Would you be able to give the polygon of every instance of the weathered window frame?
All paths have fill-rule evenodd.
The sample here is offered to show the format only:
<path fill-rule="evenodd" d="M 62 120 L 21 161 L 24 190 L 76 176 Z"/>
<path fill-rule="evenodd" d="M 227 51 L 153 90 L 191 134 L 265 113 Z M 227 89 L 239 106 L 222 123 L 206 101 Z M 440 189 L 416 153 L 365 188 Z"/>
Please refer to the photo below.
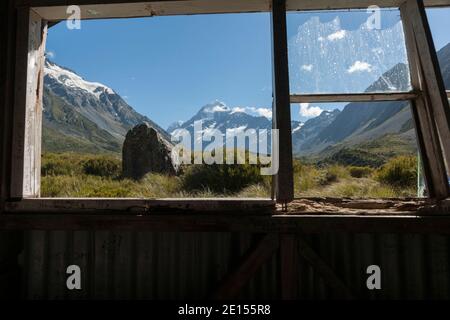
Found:
<path fill-rule="evenodd" d="M 285 204 L 293 199 L 292 148 L 291 142 L 290 103 L 297 102 L 409 100 L 412 106 L 429 194 L 431 198 L 441 199 L 448 198 L 449 192 L 443 156 L 450 164 L 450 115 L 447 98 L 450 94 L 445 92 L 422 0 L 353 0 L 343 1 L 321 0 L 317 1 L 293 0 L 195 0 L 144 1 L 135 0 L 130 3 L 125 0 L 73 0 L 74 4 L 82 5 L 81 19 L 140 17 L 158 15 L 253 12 L 271 12 L 273 57 L 273 127 L 279 130 L 280 146 L 279 150 L 280 170 L 274 178 L 274 199 Z M 385 93 L 326 95 L 290 95 L 287 53 L 286 11 L 298 10 L 363 9 L 375 3 L 382 7 L 399 7 L 402 15 L 411 73 L 413 91 L 409 93 Z M 247 199 L 213 199 L 209 200 L 167 199 L 150 200 L 130 199 L 51 199 L 39 198 L 40 176 L 40 160 L 41 100 L 43 81 L 43 58 L 46 24 L 66 18 L 67 0 L 22 0 L 23 6 L 17 7 L 15 80 L 14 89 L 14 111 L 10 181 L 7 199 L 3 211 L 12 213 L 23 212 L 78 212 L 86 213 L 103 211 L 112 212 L 136 211 L 145 212 L 163 208 L 187 209 L 222 212 L 226 211 L 245 210 L 265 213 L 261 208 L 270 208 L 274 201 Z M 425 0 L 427 6 L 450 6 L 450 0 Z M 29 68 L 30 55 L 34 56 L 35 68 Z M 35 40 L 30 42 L 31 35 Z"/>
<path fill-rule="evenodd" d="M 450 93 L 446 93 L 439 67 L 436 54 L 422 0 L 406 0 L 402 1 L 374 1 L 378 6 L 399 7 L 405 34 L 405 42 L 408 58 L 412 88 L 411 92 L 332 94 L 290 94 L 290 103 L 352 102 L 385 101 L 399 101 L 406 100 L 410 102 L 413 118 L 415 125 L 417 141 L 422 160 L 426 186 L 429 198 L 444 199 L 449 196 L 449 187 L 444 159 L 450 164 L 450 114 L 447 97 Z M 299 0 L 287 0 L 287 8 L 293 11 L 304 11 Z M 337 4 L 322 10 L 349 8 L 346 3 L 341 5 Z M 368 8 L 363 6 L 366 1 L 361 1 L 361 7 L 352 7 L 355 9 Z M 437 2 L 429 1 L 430 6 L 437 5 Z M 321 10 L 315 6 L 306 9 Z M 441 1 L 438 5 L 442 5 L 445 1 Z M 316 1 L 320 4 L 324 1 Z"/>

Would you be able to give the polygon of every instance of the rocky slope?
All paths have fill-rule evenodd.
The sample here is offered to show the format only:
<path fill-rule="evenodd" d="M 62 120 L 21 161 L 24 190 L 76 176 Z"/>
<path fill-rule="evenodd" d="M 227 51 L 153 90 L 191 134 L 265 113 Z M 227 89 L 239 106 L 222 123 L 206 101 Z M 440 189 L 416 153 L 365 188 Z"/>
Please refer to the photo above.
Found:
<path fill-rule="evenodd" d="M 139 123 L 147 122 L 167 138 L 167 133 L 149 118 L 138 113 L 110 88 L 102 84 L 85 80 L 73 71 L 46 60 L 45 66 L 43 110 L 43 151 L 112 152 L 120 152 L 124 138 L 128 130 Z"/>

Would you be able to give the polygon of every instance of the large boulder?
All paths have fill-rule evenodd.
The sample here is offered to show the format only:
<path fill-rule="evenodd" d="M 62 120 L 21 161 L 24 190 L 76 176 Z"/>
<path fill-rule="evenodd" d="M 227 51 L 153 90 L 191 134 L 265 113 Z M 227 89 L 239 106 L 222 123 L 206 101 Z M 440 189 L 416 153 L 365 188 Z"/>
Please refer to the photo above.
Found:
<path fill-rule="evenodd" d="M 122 154 L 123 160 L 123 175 L 128 178 L 139 179 L 149 172 L 162 173 L 172 175 L 176 174 L 178 170 L 177 166 L 172 162 L 171 153 L 173 145 L 147 123 L 142 123 L 129 130 L 124 141 Z"/>

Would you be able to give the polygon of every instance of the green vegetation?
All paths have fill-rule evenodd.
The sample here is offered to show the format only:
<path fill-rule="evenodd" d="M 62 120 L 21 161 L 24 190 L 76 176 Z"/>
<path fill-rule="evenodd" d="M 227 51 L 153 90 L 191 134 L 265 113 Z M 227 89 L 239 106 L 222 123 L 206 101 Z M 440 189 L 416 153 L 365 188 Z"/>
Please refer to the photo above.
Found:
<path fill-rule="evenodd" d="M 271 179 L 267 176 L 260 176 L 260 165 L 191 165 L 183 167 L 183 173 L 177 176 L 149 173 L 139 181 L 121 178 L 121 159 L 116 155 L 100 155 L 69 153 L 45 153 L 42 158 L 42 181 L 41 188 L 43 197 L 126 197 L 149 198 L 180 197 L 269 197 L 271 193 Z M 312 162 L 304 158 L 294 160 L 294 185 L 295 197 L 323 197 L 383 198 L 404 197 L 416 197 L 417 179 L 417 157 L 401 155 L 385 160 L 379 167 L 322 162 Z M 352 150 L 344 152 L 352 154 Z"/>
<path fill-rule="evenodd" d="M 303 164 L 298 160 L 294 160 L 294 189 L 296 197 L 305 197 L 310 196 L 319 197 L 323 196 L 332 197 L 375 198 L 412 197 L 417 197 L 417 158 L 410 156 L 399 156 L 389 160 L 379 168 L 375 169 L 369 166 L 363 167 L 358 166 L 330 165 L 322 164 L 319 166 L 311 164 Z"/>
<path fill-rule="evenodd" d="M 337 144 L 329 147 L 318 155 L 316 161 L 320 164 L 337 164 L 347 166 L 354 166 L 378 168 L 394 157 L 399 156 L 408 156 L 417 154 L 417 149 L 414 138 L 409 138 L 403 137 L 397 134 L 387 134 L 378 138 L 353 145 Z"/>
<path fill-rule="evenodd" d="M 68 153 L 48 153 L 43 155 L 41 172 L 42 176 L 41 189 L 41 196 L 46 197 L 126 197 L 149 198 L 180 197 L 223 197 L 227 196 L 250 197 L 270 197 L 270 178 L 259 175 L 259 165 L 197 165 L 187 166 L 179 177 L 160 174 L 149 173 L 139 181 L 128 179 L 121 177 L 121 160 L 115 155 L 99 155 Z"/>
<path fill-rule="evenodd" d="M 42 147 L 44 152 L 69 152 L 73 150 L 78 150 L 76 152 L 93 154 L 100 153 L 121 153 L 122 141 L 107 131 L 101 128 L 94 122 L 90 120 L 79 112 L 71 105 L 61 97 L 55 94 L 46 86 L 44 88 L 44 100 L 45 110 L 44 110 L 42 139 L 43 143 Z"/>
<path fill-rule="evenodd" d="M 417 162 L 417 158 L 410 156 L 399 156 L 392 159 L 375 172 L 375 179 L 380 182 L 394 186 L 400 188 L 407 188 L 414 187 L 417 182 L 418 167 Z"/>
<path fill-rule="evenodd" d="M 187 166 L 182 177 L 182 183 L 183 189 L 196 191 L 203 190 L 209 190 L 215 193 L 222 194 L 236 193 L 248 187 L 256 185 L 270 185 L 270 179 L 260 174 L 261 164 L 249 164 L 249 153 L 242 151 L 235 151 L 232 159 L 239 159 L 246 164 L 232 164 L 192 165 Z M 225 164 L 227 160 L 227 153 L 223 150 L 224 160 Z"/>
<path fill-rule="evenodd" d="M 121 173 L 121 164 L 120 160 L 110 157 L 102 156 L 100 157 L 88 159 L 82 162 L 82 167 L 83 173 L 88 175 L 103 176 L 115 178 L 120 177 Z"/>
<path fill-rule="evenodd" d="M 349 165 L 354 166 L 367 166 L 376 168 L 383 164 L 385 160 L 383 157 L 375 153 L 369 152 L 365 150 L 357 149 L 342 148 L 337 152 L 321 161 L 319 162 L 322 164 L 337 164 L 347 166 Z"/>
<path fill-rule="evenodd" d="M 369 167 L 350 166 L 348 168 L 349 173 L 351 177 L 358 178 L 369 177 L 373 172 L 374 171 L 373 168 Z"/>

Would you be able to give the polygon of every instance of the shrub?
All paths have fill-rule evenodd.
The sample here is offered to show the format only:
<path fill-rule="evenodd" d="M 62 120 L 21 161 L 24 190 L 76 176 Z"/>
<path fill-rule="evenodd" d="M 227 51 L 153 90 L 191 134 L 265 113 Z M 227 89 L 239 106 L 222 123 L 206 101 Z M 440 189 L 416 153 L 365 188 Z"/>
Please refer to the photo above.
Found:
<path fill-rule="evenodd" d="M 42 176 L 55 175 L 72 175 L 81 173 L 81 168 L 79 162 L 80 160 L 78 155 L 66 153 L 64 154 L 59 154 L 49 153 L 42 155 L 41 174 Z"/>
<path fill-rule="evenodd" d="M 357 178 L 361 178 L 370 176 L 373 172 L 373 169 L 369 167 L 351 166 L 348 169 L 349 172 L 352 177 Z"/>
<path fill-rule="evenodd" d="M 181 180 L 179 177 L 175 176 L 156 173 L 147 173 L 136 185 L 138 186 L 132 195 L 139 197 L 154 198 L 162 198 L 172 196 L 181 191 Z"/>
<path fill-rule="evenodd" d="M 121 160 L 111 155 L 100 155 L 69 153 L 47 153 L 42 155 L 41 176 L 47 176 L 51 175 L 55 176 L 62 175 L 78 175 L 85 174 L 109 177 L 116 177 L 120 175 L 121 164 Z"/>
<path fill-rule="evenodd" d="M 336 182 L 341 179 L 344 179 L 349 177 L 349 173 L 346 167 L 339 165 L 332 165 L 325 168 L 326 172 L 325 179 L 326 177 L 326 182 L 327 184 L 331 183 Z"/>
<path fill-rule="evenodd" d="M 413 156 L 400 156 L 391 159 L 384 165 L 375 173 L 375 179 L 382 183 L 390 185 L 396 187 L 407 188 L 407 187 L 411 188 L 415 186 L 417 182 L 417 177 L 418 173 L 417 166 L 417 158 Z"/>
<path fill-rule="evenodd" d="M 363 150 L 357 149 L 342 148 L 337 152 L 323 160 L 322 163 L 327 163 L 338 164 L 346 166 L 368 166 L 376 168 L 382 165 L 385 161 L 383 157 L 375 153 Z"/>
<path fill-rule="evenodd" d="M 236 193 L 251 185 L 262 183 L 265 181 L 264 176 L 261 175 L 261 164 L 249 164 L 250 160 L 250 153 L 244 150 L 234 149 L 233 162 L 234 164 L 200 164 L 188 165 L 183 168 L 182 187 L 185 192 L 194 193 L 202 192 L 228 195 L 231 193 Z M 226 162 L 229 155 L 225 149 L 222 151 L 224 163 Z M 239 163 L 244 162 L 243 165 Z"/>
<path fill-rule="evenodd" d="M 294 178 L 294 190 L 297 194 L 298 197 L 301 193 L 314 188 L 320 185 L 325 184 L 325 172 L 317 168 L 315 165 L 305 164 L 298 160 L 294 160 L 293 166 Z"/>
<path fill-rule="evenodd" d="M 71 175 L 75 174 L 77 170 L 69 163 L 65 163 L 61 161 L 46 161 L 42 163 L 41 168 L 41 174 L 42 176 L 55 175 Z"/>
<path fill-rule="evenodd" d="M 41 195 L 44 197 L 132 197 L 132 191 L 137 187 L 131 180 L 113 180 L 110 178 L 106 178 L 97 176 L 81 175 L 68 176 L 62 175 L 58 176 L 47 176 L 42 178 L 41 185 Z"/>
<path fill-rule="evenodd" d="M 182 183 L 183 187 L 186 191 L 201 190 L 207 189 L 213 192 L 228 193 L 238 192 L 250 185 L 264 182 L 260 173 L 260 169 L 259 165 L 241 164 L 228 165 L 224 164 L 213 164 L 211 165 L 192 165 L 187 167 L 182 179 Z"/>
<path fill-rule="evenodd" d="M 121 172 L 121 164 L 120 160 L 112 158 L 104 157 L 100 157 L 96 158 L 93 158 L 85 160 L 82 165 L 83 171 L 85 174 L 106 177 L 116 177 L 120 176 Z"/>
<path fill-rule="evenodd" d="M 257 197 L 265 198 L 271 196 L 271 183 L 267 183 L 269 179 L 263 183 L 251 185 L 243 189 L 238 195 L 238 197 L 246 198 Z"/>

